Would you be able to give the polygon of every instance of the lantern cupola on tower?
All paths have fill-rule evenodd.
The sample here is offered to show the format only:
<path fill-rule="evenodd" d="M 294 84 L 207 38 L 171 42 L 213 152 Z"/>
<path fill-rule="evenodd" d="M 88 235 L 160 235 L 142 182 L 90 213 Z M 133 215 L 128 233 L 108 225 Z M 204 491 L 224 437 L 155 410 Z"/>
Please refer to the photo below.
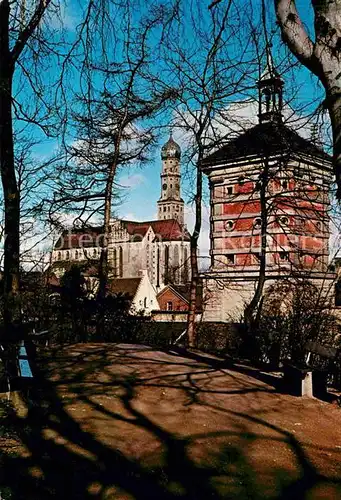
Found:
<path fill-rule="evenodd" d="M 259 94 L 259 123 L 274 122 L 278 123 L 282 121 L 283 95 L 283 87 L 284 83 L 274 66 L 271 51 L 271 46 L 269 43 L 266 48 L 267 58 L 267 64 L 265 69 L 257 83 Z"/>
<path fill-rule="evenodd" d="M 180 147 L 173 139 L 172 135 L 171 133 L 169 140 L 162 146 L 161 151 L 161 156 L 162 160 L 165 160 L 173 158 L 180 160 L 181 156 L 181 151 Z"/>
<path fill-rule="evenodd" d="M 184 224 L 184 203 L 181 197 L 180 188 L 181 177 L 180 166 L 181 150 L 179 145 L 173 140 L 172 133 L 168 140 L 161 149 L 162 170 L 161 175 L 161 195 L 158 204 L 158 220 L 169 219 L 174 219 L 178 220 L 180 224 Z"/>

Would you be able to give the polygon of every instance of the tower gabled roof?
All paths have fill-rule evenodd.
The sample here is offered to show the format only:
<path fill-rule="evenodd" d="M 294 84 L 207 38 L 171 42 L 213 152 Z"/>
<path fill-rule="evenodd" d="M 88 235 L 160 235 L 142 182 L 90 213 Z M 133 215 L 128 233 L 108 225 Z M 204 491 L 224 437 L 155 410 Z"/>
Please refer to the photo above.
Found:
<path fill-rule="evenodd" d="M 249 157 L 261 157 L 266 155 L 291 154 L 291 153 L 302 154 L 329 161 L 333 159 L 321 149 L 314 145 L 306 139 L 302 137 L 295 131 L 281 123 L 265 122 L 257 125 L 247 130 L 243 133 L 230 141 L 219 149 L 205 158 L 202 163 L 203 168 L 216 164 L 239 158 L 241 159 Z"/>

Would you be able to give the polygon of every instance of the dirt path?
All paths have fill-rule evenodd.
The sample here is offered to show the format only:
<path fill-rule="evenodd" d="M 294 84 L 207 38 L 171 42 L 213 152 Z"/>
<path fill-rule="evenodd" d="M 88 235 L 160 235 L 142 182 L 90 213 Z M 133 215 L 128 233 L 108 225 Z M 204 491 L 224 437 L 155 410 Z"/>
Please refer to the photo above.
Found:
<path fill-rule="evenodd" d="M 55 351 L 46 351 L 40 364 L 48 380 L 43 390 L 33 397 L 40 402 L 31 408 L 27 416 L 17 421 L 22 450 L 18 456 L 2 455 L 2 484 L 12 489 L 12 498 L 39 499 L 57 498 L 140 499 L 255 499 L 286 498 L 315 500 L 341 498 L 341 448 L 340 409 L 328 403 L 278 394 L 273 387 L 245 373 L 226 368 L 224 364 L 204 356 L 181 357 L 175 353 L 163 353 L 139 346 L 123 345 L 118 346 L 93 344 L 68 347 Z"/>

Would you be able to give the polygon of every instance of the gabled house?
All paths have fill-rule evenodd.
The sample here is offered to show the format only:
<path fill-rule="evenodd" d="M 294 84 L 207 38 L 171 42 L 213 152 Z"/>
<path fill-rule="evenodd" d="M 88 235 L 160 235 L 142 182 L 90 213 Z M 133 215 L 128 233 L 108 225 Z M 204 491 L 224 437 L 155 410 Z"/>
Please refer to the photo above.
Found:
<path fill-rule="evenodd" d="M 140 277 L 134 278 L 115 278 L 110 280 L 108 284 L 108 294 L 115 296 L 119 295 L 123 295 L 131 302 L 130 311 L 131 314 L 135 314 L 142 312 L 146 315 L 150 315 L 152 310 L 158 310 L 159 306 L 155 290 L 150 281 L 147 273 L 145 271 Z"/>

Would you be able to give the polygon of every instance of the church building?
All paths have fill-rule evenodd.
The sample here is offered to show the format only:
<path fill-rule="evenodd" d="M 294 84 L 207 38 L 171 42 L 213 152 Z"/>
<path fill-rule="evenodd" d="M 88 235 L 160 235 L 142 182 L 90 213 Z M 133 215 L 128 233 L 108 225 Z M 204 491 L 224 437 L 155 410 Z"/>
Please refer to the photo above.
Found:
<path fill-rule="evenodd" d="M 161 150 L 162 169 L 161 176 L 161 195 L 158 203 L 158 220 L 138 222 L 119 219 L 112 219 L 108 237 L 108 253 L 110 273 L 111 278 L 134 278 L 140 276 L 146 271 L 150 281 L 158 293 L 168 283 L 183 284 L 187 283 L 190 277 L 190 236 L 186 228 L 184 218 L 184 202 L 181 196 L 181 174 L 180 169 L 181 149 L 171 136 Z M 100 256 L 100 247 L 103 236 L 101 226 L 63 231 L 52 252 L 52 271 L 60 277 L 72 263 L 96 263 Z"/>
<path fill-rule="evenodd" d="M 267 68 L 258 82 L 259 102 L 259 123 L 236 137 L 205 158 L 202 167 L 209 180 L 210 196 L 210 245 L 211 267 L 205 277 L 206 293 L 210 298 L 205 313 L 205 319 L 226 321 L 240 319 L 246 306 L 253 297 L 261 271 L 265 271 L 266 287 L 281 277 L 294 277 L 307 278 L 319 286 L 330 286 L 334 277 L 328 270 L 329 246 L 329 217 L 330 203 L 329 194 L 333 174 L 331 157 L 317 144 L 313 144 L 283 123 L 283 89 L 284 83 L 274 68 L 271 58 L 268 54 Z"/>

